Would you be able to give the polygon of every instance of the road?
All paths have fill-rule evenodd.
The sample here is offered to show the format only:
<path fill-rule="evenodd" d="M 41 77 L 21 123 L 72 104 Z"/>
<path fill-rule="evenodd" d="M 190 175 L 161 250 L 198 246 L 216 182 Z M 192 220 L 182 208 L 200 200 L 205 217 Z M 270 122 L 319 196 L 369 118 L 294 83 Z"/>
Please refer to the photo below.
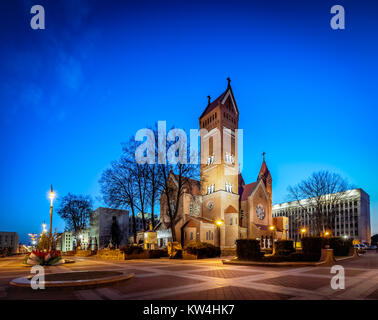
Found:
<path fill-rule="evenodd" d="M 93 270 L 126 270 L 135 274 L 135 278 L 126 282 L 111 285 L 106 287 L 87 289 L 60 289 L 36 290 L 11 287 L 8 282 L 13 278 L 29 275 L 30 268 L 21 265 L 22 257 L 0 258 L 0 299 L 76 299 L 93 300 L 124 299 L 141 300 L 145 299 L 172 300 L 178 299 L 201 300 L 213 299 L 218 300 L 298 300 L 309 299 L 313 300 L 332 299 L 367 299 L 378 300 L 378 253 L 370 252 L 364 256 L 337 263 L 345 268 L 345 289 L 333 290 L 330 285 L 331 279 L 335 275 L 330 273 L 330 267 L 267 267 L 223 265 L 220 259 L 213 259 L 185 261 L 162 259 L 119 261 L 106 261 L 93 258 L 73 258 L 76 262 L 72 264 L 48 268 L 47 273 Z"/>

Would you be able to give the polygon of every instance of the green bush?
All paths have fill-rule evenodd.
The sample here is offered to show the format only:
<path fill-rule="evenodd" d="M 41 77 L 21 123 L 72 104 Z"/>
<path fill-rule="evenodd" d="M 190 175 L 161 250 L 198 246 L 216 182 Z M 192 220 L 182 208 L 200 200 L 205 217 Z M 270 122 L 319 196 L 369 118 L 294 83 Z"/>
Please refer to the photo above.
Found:
<path fill-rule="evenodd" d="M 139 254 L 143 252 L 145 250 L 141 247 L 136 245 L 127 245 L 125 246 L 121 246 L 120 250 L 126 254 L 127 255 L 135 254 Z"/>
<path fill-rule="evenodd" d="M 220 248 L 208 243 L 204 242 L 192 242 L 194 243 L 190 243 L 184 247 L 184 249 L 187 253 L 198 256 L 196 257 L 198 258 L 209 258 L 216 257 L 220 256 Z"/>
<path fill-rule="evenodd" d="M 149 250 L 149 258 L 153 258 L 168 257 L 168 251 L 166 250 L 160 249 L 157 249 L 153 250 Z"/>
<path fill-rule="evenodd" d="M 325 238 L 324 240 L 324 244 L 329 244 L 330 248 L 334 250 L 334 255 L 337 256 L 348 256 L 350 253 L 350 251 L 353 246 L 353 241 L 350 239 L 344 239 L 340 237 L 332 237 L 330 238 Z"/>
<path fill-rule="evenodd" d="M 237 255 L 238 259 L 245 260 L 257 260 L 261 259 L 264 255 L 264 253 L 260 251 L 260 243 L 258 240 L 250 239 L 238 239 L 236 242 L 237 247 L 236 248 Z"/>
<path fill-rule="evenodd" d="M 280 240 L 276 242 L 275 241 L 276 250 L 275 255 L 285 255 L 283 256 L 289 255 L 295 251 L 292 240 Z"/>
<path fill-rule="evenodd" d="M 305 237 L 301 239 L 302 246 L 302 250 L 303 254 L 307 259 L 311 259 L 311 261 L 316 261 L 320 259 L 321 253 L 321 249 L 323 248 L 324 238 L 318 237 Z"/>

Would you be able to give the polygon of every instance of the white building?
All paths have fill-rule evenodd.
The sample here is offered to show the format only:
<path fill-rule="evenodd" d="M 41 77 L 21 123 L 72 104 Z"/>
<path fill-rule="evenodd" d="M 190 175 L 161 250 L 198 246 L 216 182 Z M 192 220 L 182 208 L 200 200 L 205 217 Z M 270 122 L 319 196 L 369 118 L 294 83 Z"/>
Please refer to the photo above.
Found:
<path fill-rule="evenodd" d="M 79 242 L 77 238 L 81 239 L 80 240 L 81 247 L 84 251 L 85 250 L 87 249 L 90 241 L 90 231 L 91 230 L 87 229 L 86 230 L 82 230 L 76 237 L 74 231 L 67 231 L 63 232 L 60 239 L 59 244 L 57 247 L 58 251 L 59 249 L 63 252 L 72 251 L 76 249 Z"/>
<path fill-rule="evenodd" d="M 19 235 L 15 232 L 0 232 L 0 250 L 9 249 L 10 249 L 11 253 L 17 253 L 18 251 L 19 239 Z"/>
<path fill-rule="evenodd" d="M 362 243 L 370 243 L 371 239 L 370 228 L 370 204 L 369 195 L 359 188 L 347 191 L 339 197 L 337 202 L 332 209 L 332 215 L 330 218 L 331 234 L 334 236 L 340 236 L 347 237 L 358 240 Z M 299 202 L 295 201 L 277 204 L 273 206 L 273 217 L 285 216 L 289 218 L 289 230 L 290 238 L 296 241 L 300 240 L 300 229 L 304 227 L 309 231 L 310 236 L 312 232 L 311 210 L 312 210 L 310 202 L 307 198 Z"/>

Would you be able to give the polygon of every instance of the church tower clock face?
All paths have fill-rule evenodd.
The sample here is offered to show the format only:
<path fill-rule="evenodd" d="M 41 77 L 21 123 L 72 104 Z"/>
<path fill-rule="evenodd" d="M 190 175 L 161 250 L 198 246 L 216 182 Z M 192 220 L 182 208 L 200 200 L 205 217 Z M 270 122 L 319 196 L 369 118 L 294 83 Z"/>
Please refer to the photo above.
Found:
<path fill-rule="evenodd" d="M 214 206 L 213 202 L 211 201 L 209 201 L 207 205 L 209 210 L 212 210 Z"/>
<path fill-rule="evenodd" d="M 258 204 L 256 208 L 256 212 L 258 219 L 263 220 L 265 216 L 265 214 L 264 207 L 260 204 Z"/>

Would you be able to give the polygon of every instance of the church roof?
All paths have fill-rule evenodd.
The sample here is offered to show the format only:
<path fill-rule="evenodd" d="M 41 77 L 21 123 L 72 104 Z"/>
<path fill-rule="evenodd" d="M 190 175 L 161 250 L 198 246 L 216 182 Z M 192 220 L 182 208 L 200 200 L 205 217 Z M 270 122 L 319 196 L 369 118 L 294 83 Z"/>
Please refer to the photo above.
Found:
<path fill-rule="evenodd" d="M 269 170 L 266 164 L 265 159 L 264 159 L 258 176 L 258 180 L 259 178 L 263 178 L 265 179 L 269 177 L 271 177 L 270 171 Z"/>
<path fill-rule="evenodd" d="M 206 108 L 200 117 L 201 118 L 212 111 L 213 109 L 219 105 L 219 104 L 223 99 L 227 93 L 228 89 L 228 87 L 221 95 L 206 107 Z"/>
<path fill-rule="evenodd" d="M 238 182 L 239 186 L 241 186 L 245 185 L 245 183 L 241 173 L 239 173 L 238 176 Z"/>
<path fill-rule="evenodd" d="M 225 213 L 236 213 L 239 211 L 237 210 L 232 206 L 230 205 L 226 208 Z"/>
<path fill-rule="evenodd" d="M 233 93 L 230 83 L 231 82 L 230 78 L 227 78 L 228 82 L 228 84 L 227 88 L 222 94 L 206 107 L 203 113 L 201 114 L 200 119 L 217 107 L 224 99 L 228 93 L 229 91 L 230 93 L 230 95 L 236 109 L 236 113 L 239 113 L 238 108 L 237 108 Z"/>
<path fill-rule="evenodd" d="M 250 195 L 253 191 L 257 185 L 257 182 L 255 182 L 245 185 L 243 185 L 243 187 L 241 191 L 241 193 L 239 193 L 240 199 L 241 200 L 247 200 Z"/>
<path fill-rule="evenodd" d="M 184 179 L 184 182 L 183 187 L 190 190 L 183 191 L 194 195 L 199 195 L 201 194 L 200 181 L 182 176 L 182 179 Z M 177 180 L 178 179 L 178 175 L 174 174 L 174 176 Z"/>

